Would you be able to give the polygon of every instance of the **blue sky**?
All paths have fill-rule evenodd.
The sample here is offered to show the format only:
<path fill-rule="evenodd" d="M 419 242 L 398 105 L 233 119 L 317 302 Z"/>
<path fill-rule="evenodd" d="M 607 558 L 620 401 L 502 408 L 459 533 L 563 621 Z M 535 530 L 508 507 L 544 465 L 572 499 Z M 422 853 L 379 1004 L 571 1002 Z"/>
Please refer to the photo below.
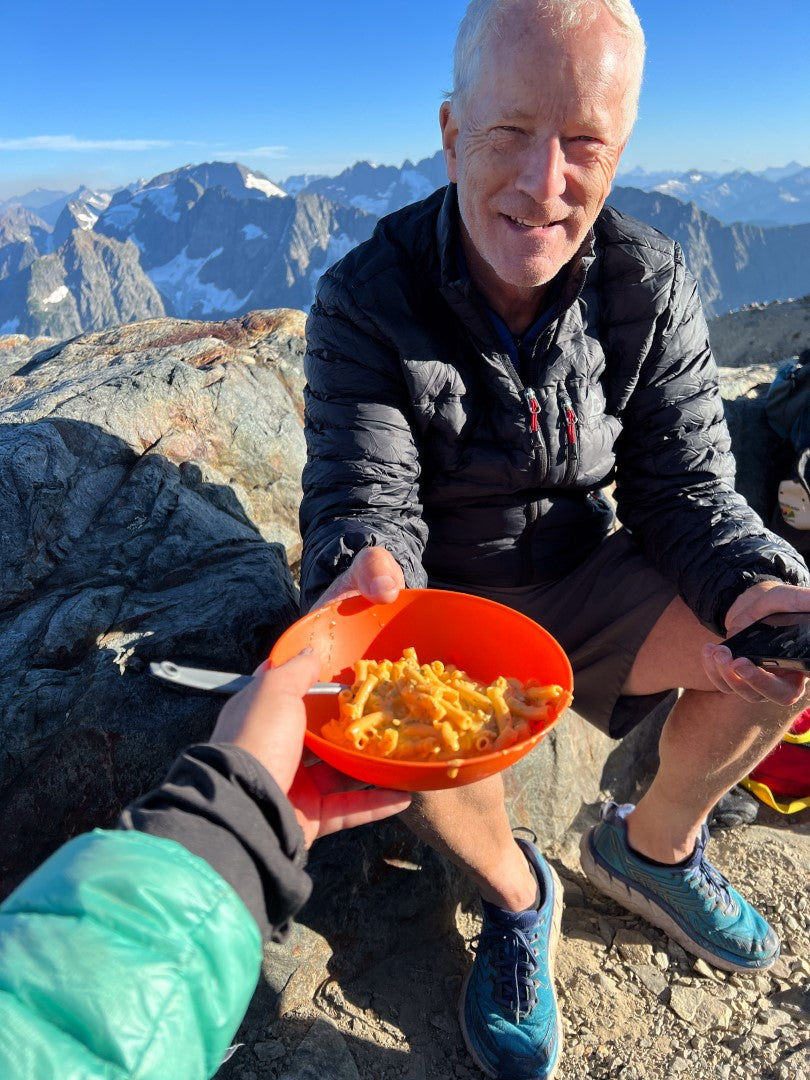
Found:
<path fill-rule="evenodd" d="M 0 104 L 0 199 L 38 186 L 71 189 L 82 183 L 107 188 L 193 162 L 237 159 L 277 180 L 298 172 L 334 173 L 360 159 L 396 165 L 430 155 L 439 147 L 437 114 L 443 91 L 450 85 L 452 43 L 466 0 L 411 0 L 407 3 L 319 0 L 298 4 L 268 0 L 217 4 L 146 0 L 120 5 L 86 0 L 81 4 L 11 0 L 1 17 L 4 42 Z M 782 165 L 793 159 L 810 166 L 810 81 L 806 73 L 807 42 L 810 38 L 810 6 L 798 0 L 771 2 L 708 0 L 636 0 L 648 40 L 648 62 L 640 119 L 620 167 L 724 170 Z"/>

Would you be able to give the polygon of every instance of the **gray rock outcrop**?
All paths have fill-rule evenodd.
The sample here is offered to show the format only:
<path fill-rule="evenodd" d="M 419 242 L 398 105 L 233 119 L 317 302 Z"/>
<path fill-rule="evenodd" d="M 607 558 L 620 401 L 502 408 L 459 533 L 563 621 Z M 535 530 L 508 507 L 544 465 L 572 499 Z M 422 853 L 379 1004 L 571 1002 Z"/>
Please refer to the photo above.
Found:
<path fill-rule="evenodd" d="M 780 364 L 790 357 L 798 354 L 810 346 L 810 295 L 796 300 L 766 304 L 757 304 L 712 320 L 709 327 L 713 352 L 719 365 L 730 367 L 744 367 L 759 364 Z"/>
<path fill-rule="evenodd" d="M 68 835 L 112 820 L 122 804 L 155 784 L 180 748 L 208 736 L 221 701 L 174 692 L 148 677 L 147 661 L 165 658 L 228 670 L 251 671 L 297 614 L 297 594 L 288 564 L 297 557 L 297 491 L 304 451 L 300 417 L 302 314 L 286 311 L 259 313 L 225 325 L 160 321 L 124 327 L 50 348 L 8 371 L 0 384 L 0 540 L 4 556 L 0 569 L 0 812 L 6 825 L 0 838 L 0 890 L 3 894 Z"/>
<path fill-rule="evenodd" d="M 293 563 L 300 551 L 297 516 L 305 449 L 302 429 L 303 347 L 303 312 L 282 310 L 254 313 L 222 324 L 163 319 L 120 327 L 52 345 L 18 366 L 0 352 L 0 410 L 4 424 L 27 424 L 45 417 L 85 421 L 122 440 L 135 454 L 157 454 L 182 468 L 185 484 L 206 490 L 208 498 L 224 501 L 218 490 L 227 491 L 227 512 L 256 528 L 265 540 L 283 543 Z"/>

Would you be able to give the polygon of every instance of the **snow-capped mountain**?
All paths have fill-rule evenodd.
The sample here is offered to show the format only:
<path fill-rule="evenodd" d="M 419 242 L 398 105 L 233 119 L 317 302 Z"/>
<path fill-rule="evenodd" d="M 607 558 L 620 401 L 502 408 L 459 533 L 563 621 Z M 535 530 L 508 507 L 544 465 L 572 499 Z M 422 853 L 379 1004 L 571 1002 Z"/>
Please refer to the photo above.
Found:
<path fill-rule="evenodd" d="M 73 230 L 78 229 L 85 231 L 93 229 L 99 216 L 109 205 L 113 196 L 110 192 L 97 192 L 83 186 L 68 199 L 56 220 L 48 250 L 53 251 L 66 241 Z"/>
<path fill-rule="evenodd" d="M 189 318 L 224 318 L 267 307 L 309 308 L 319 276 L 335 260 L 371 234 L 378 217 L 426 195 L 447 181 L 442 153 L 398 167 L 360 163 L 334 177 L 297 176 L 278 183 L 240 164 L 217 162 L 186 166 L 147 180 L 138 180 L 112 194 L 83 189 L 61 198 L 61 211 L 51 222 L 19 200 L 0 217 L 0 332 L 71 334 L 109 324 L 166 313 Z M 798 215 L 810 171 L 796 164 L 758 174 L 730 174 L 724 178 L 694 170 L 684 174 L 625 174 L 635 187 L 616 186 L 610 200 L 615 206 L 661 229 L 681 242 L 710 317 L 751 303 L 781 300 L 810 292 L 810 224 L 776 227 L 725 223 L 697 206 L 697 198 L 738 206 L 777 191 L 794 191 L 794 201 L 781 200 Z M 41 191 L 31 197 L 51 212 L 52 205 Z"/>
<path fill-rule="evenodd" d="M 107 206 L 113 196 L 113 192 L 96 191 L 83 186 L 70 193 L 40 189 L 0 202 L 0 216 L 4 216 L 13 208 L 23 208 L 35 212 L 37 216 L 49 226 L 54 226 L 65 207 L 74 203 L 77 216 L 97 215 L 99 211 Z M 89 223 L 80 227 L 92 227 Z"/>
<path fill-rule="evenodd" d="M 124 230 L 145 212 L 147 217 L 154 212 L 166 221 L 177 222 L 182 212 L 194 205 L 207 189 L 219 188 L 232 199 L 241 200 L 248 199 L 287 198 L 286 193 L 264 176 L 241 165 L 213 162 L 194 166 L 190 165 L 158 176 L 148 181 L 142 181 L 118 192 L 111 201 L 104 223 L 111 227 Z"/>
<path fill-rule="evenodd" d="M 95 231 L 120 241 L 129 240 L 139 248 L 141 265 L 160 293 L 169 314 L 194 318 L 229 317 L 255 308 L 281 306 L 306 307 L 311 303 L 316 277 L 341 254 L 370 235 L 375 219 L 352 207 L 336 205 L 320 195 L 306 191 L 292 198 L 261 174 L 237 164 L 213 163 L 186 167 L 161 175 L 132 191 L 120 191 L 95 223 Z"/>
<path fill-rule="evenodd" d="M 283 306 L 305 308 L 311 303 L 317 278 L 335 259 L 369 236 L 377 219 L 355 208 L 336 205 L 317 193 L 304 192 L 293 198 L 261 173 L 236 164 L 214 162 L 187 166 L 120 190 L 112 196 L 83 189 L 66 199 L 53 226 L 19 204 L 0 216 L 0 333 L 69 335 L 113 323 L 167 314 L 193 318 L 229 317 L 256 308 Z"/>
<path fill-rule="evenodd" d="M 683 202 L 692 202 L 724 223 L 743 222 L 765 226 L 801 224 L 810 222 L 810 170 L 794 162 L 784 167 L 767 169 L 759 173 L 742 170 L 721 174 L 693 169 L 683 173 L 651 172 L 635 169 L 617 176 L 617 184 L 669 195 Z"/>
<path fill-rule="evenodd" d="M 296 195 L 311 183 L 327 178 L 326 174 L 314 173 L 306 173 L 293 175 L 279 182 L 279 186 L 289 195 Z"/>
<path fill-rule="evenodd" d="M 32 211 L 16 203 L 0 217 L 0 282 L 24 269 L 39 257 L 41 253 L 47 249 L 51 231 L 47 223 Z"/>

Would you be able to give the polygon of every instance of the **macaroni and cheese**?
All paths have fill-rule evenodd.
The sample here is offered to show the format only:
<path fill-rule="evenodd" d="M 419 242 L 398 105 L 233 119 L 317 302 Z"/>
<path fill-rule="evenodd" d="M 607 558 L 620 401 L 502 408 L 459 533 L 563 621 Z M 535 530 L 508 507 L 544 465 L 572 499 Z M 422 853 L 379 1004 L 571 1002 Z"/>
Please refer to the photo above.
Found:
<path fill-rule="evenodd" d="M 321 735 L 330 741 L 368 755 L 416 761 L 441 761 L 463 758 L 504 749 L 547 727 L 571 701 L 571 694 L 559 686 L 530 679 L 525 684 L 514 678 L 497 677 L 489 686 L 471 678 L 453 665 L 437 661 L 420 665 L 414 648 L 406 648 L 398 661 L 359 660 L 354 666 L 355 683 L 339 694 L 339 717 L 322 726 Z"/>

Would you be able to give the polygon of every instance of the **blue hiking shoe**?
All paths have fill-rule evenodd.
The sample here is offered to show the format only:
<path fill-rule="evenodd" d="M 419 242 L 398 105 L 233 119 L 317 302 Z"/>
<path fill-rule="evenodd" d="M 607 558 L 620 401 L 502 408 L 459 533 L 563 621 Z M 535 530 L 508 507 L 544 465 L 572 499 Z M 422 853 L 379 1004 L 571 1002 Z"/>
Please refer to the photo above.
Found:
<path fill-rule="evenodd" d="M 733 889 L 723 875 L 705 859 L 704 851 L 709 831 L 703 826 L 693 854 L 686 862 L 670 867 L 653 864 L 638 857 L 628 846 L 626 818 L 634 806 L 608 803 L 602 807 L 602 821 L 582 837 L 581 864 L 586 875 L 597 888 L 627 909 L 640 915 L 663 930 L 686 950 L 718 968 L 742 972 L 767 968 L 777 959 L 781 945 L 775 932 L 756 910 Z"/>
<path fill-rule="evenodd" d="M 553 981 L 554 960 L 562 913 L 562 887 L 553 869 L 547 864 L 533 844 L 516 838 L 538 880 L 541 897 L 540 909 L 510 914 L 482 900 L 484 914 L 482 930 L 475 943 L 476 957 L 462 990 L 459 1013 L 462 1033 L 471 1057 L 487 1076 L 502 1080 L 551 1080 L 559 1063 L 562 1035 Z"/>

